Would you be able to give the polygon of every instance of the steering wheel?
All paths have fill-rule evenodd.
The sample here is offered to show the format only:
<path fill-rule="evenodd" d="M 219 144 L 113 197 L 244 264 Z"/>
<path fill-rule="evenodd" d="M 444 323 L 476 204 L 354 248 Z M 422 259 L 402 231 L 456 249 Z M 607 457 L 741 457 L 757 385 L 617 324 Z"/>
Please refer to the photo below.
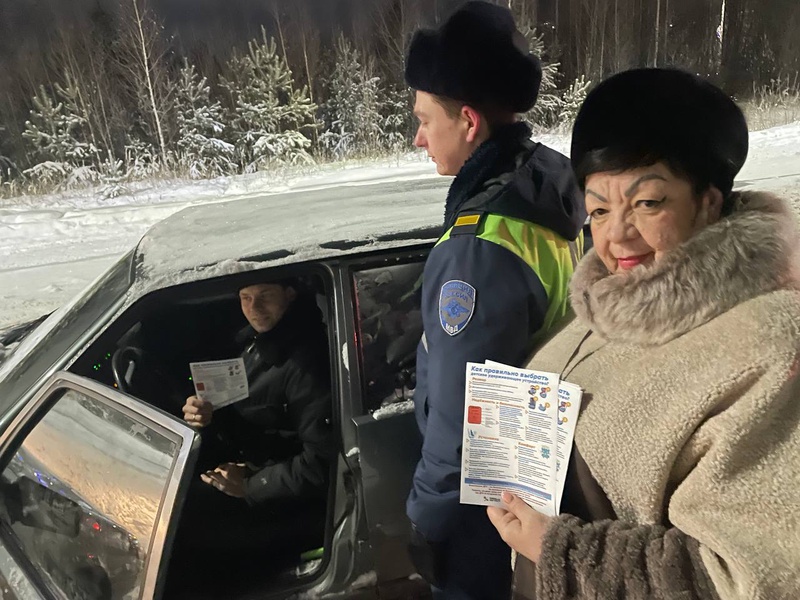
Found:
<path fill-rule="evenodd" d="M 142 363 L 143 353 L 141 349 L 133 346 L 126 346 L 116 350 L 112 357 L 111 363 L 114 380 L 119 390 L 131 394 L 133 378 L 137 368 Z"/>

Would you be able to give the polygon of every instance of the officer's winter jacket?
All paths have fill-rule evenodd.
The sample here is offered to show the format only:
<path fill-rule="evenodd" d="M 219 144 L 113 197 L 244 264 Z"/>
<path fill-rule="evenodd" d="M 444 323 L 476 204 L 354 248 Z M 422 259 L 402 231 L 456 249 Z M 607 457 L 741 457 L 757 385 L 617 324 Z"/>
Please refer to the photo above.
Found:
<path fill-rule="evenodd" d="M 530 141 L 531 130 L 522 122 L 501 128 L 473 154 L 454 180 L 447 198 L 444 235 L 432 251 L 424 269 L 422 299 L 424 336 L 418 350 L 415 411 L 424 442 L 407 505 L 408 515 L 420 533 L 430 542 L 446 540 L 459 519 L 459 494 L 466 363 L 492 360 L 521 367 L 537 338 L 567 313 L 567 285 L 581 251 L 581 230 L 586 217 L 581 193 L 576 183 L 567 158 L 548 147 Z"/>

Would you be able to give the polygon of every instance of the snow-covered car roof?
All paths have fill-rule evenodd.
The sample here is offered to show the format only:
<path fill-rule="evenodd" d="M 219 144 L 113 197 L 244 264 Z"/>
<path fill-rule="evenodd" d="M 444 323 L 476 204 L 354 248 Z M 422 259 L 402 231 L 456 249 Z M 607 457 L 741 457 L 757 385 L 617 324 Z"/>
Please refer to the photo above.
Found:
<path fill-rule="evenodd" d="M 317 190 L 293 192 L 191 206 L 178 212 L 152 227 L 137 246 L 136 267 L 137 287 L 154 288 L 198 278 L 274 265 L 320 259 L 338 255 L 435 240 L 443 219 L 443 211 L 449 177 L 364 185 L 345 185 Z"/>

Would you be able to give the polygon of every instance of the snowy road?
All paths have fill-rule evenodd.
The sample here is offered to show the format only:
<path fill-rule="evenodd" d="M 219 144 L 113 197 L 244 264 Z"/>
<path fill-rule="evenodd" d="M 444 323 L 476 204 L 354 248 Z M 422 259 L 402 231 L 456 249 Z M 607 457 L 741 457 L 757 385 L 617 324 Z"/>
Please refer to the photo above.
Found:
<path fill-rule="evenodd" d="M 361 185 L 436 177 L 435 170 L 430 163 L 414 156 L 401 162 L 381 163 L 344 169 L 338 167 L 290 180 L 248 176 L 205 182 L 192 182 L 144 190 L 132 195 L 105 200 L 96 197 L 56 196 L 0 201 L 0 330 L 21 321 L 33 319 L 56 308 L 82 289 L 125 252 L 133 247 L 152 225 L 191 204 L 252 198 L 292 190 L 311 190 L 342 185 Z"/>
<path fill-rule="evenodd" d="M 21 321 L 33 319 L 56 308 L 82 289 L 118 257 L 134 246 L 150 226 L 189 204 L 258 197 L 291 190 L 322 189 L 342 185 L 358 185 L 436 177 L 433 165 L 418 154 L 399 160 L 351 166 L 330 166 L 309 174 L 291 179 L 262 174 L 200 182 L 180 182 L 148 188 L 112 199 L 104 199 L 96 195 L 61 195 L 0 201 L 0 329 Z M 749 160 L 740 174 L 737 185 L 778 191 L 789 196 L 800 208 L 800 122 L 787 126 L 751 133 Z M 545 138 L 545 143 L 563 152 L 568 149 L 568 139 L 562 136 Z"/>

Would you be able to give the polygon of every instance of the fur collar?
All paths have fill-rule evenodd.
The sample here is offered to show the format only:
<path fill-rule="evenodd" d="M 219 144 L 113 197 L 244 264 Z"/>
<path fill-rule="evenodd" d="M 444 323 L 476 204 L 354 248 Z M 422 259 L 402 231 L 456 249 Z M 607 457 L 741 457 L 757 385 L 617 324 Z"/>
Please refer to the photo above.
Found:
<path fill-rule="evenodd" d="M 704 229 L 654 264 L 636 268 L 627 275 L 610 275 L 595 251 L 590 251 L 577 267 L 570 286 L 572 305 L 580 320 L 605 339 L 641 345 L 661 345 L 701 325 L 741 303 L 762 294 L 782 288 L 799 288 L 797 253 L 800 237 L 794 212 L 786 202 L 769 194 L 758 192 L 737 193 L 732 214 Z"/>

